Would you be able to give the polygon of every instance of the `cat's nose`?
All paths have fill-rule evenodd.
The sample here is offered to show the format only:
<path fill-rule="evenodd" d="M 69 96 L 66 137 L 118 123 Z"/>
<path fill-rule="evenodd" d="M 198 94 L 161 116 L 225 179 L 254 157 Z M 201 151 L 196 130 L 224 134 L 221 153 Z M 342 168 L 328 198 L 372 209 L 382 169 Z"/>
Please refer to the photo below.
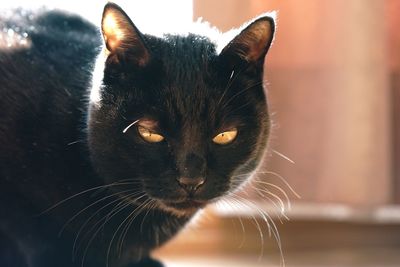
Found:
<path fill-rule="evenodd" d="M 184 176 L 177 179 L 179 184 L 185 191 L 189 193 L 193 193 L 200 187 L 205 183 L 205 177 L 195 177 L 197 178 L 185 177 Z"/>

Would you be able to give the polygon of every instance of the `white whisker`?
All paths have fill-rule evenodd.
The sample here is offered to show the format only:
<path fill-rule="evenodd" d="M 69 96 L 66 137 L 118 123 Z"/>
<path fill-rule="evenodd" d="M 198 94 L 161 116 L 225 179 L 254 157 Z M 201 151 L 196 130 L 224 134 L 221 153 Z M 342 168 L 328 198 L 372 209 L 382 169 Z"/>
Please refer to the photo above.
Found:
<path fill-rule="evenodd" d="M 279 156 L 293 164 L 295 164 L 295 162 L 287 156 L 273 149 L 272 148 L 272 152 L 273 152 Z"/>
<path fill-rule="evenodd" d="M 107 251 L 106 262 L 106 266 L 109 267 L 109 258 L 111 251 L 112 243 L 113 243 L 116 236 L 121 228 L 125 223 L 126 222 L 133 216 L 135 215 L 136 211 L 140 210 L 141 207 L 150 201 L 152 200 L 148 199 L 134 209 L 121 223 L 117 228 L 114 233 L 110 241 Z M 142 197 L 146 196 L 146 194 L 145 193 Z"/>
<path fill-rule="evenodd" d="M 261 245 L 259 261 L 263 256 L 264 252 L 264 237 L 263 232 L 260 225 L 257 220 L 255 216 L 252 214 L 250 214 L 250 216 L 253 220 L 259 233 L 260 237 L 260 241 Z M 240 201 L 237 199 L 231 199 L 239 205 L 242 205 L 248 208 L 250 208 L 250 207 L 241 201 Z M 269 226 L 268 229 L 270 230 Z M 238 197 L 237 194 L 236 197 Z"/>
<path fill-rule="evenodd" d="M 136 215 L 131 218 L 125 226 L 121 233 L 119 240 L 118 239 L 117 244 L 120 244 L 119 247 L 119 255 L 121 255 L 122 254 L 123 242 L 128 232 L 131 225 L 136 218 L 146 207 L 151 205 L 151 207 L 148 207 L 148 209 L 142 221 L 140 228 L 141 229 L 140 231 L 142 232 L 142 226 L 144 219 L 148 214 L 152 207 L 154 207 L 155 200 L 149 199 L 147 200 L 149 201 L 145 201 L 142 205 L 138 206 L 140 207 L 139 210 L 136 211 Z M 117 251 L 118 249 L 118 245 L 117 246 Z"/>
<path fill-rule="evenodd" d="M 290 190 L 298 199 L 301 199 L 301 197 L 290 185 L 283 176 L 282 176 L 275 172 L 269 171 L 264 171 L 262 172 L 257 172 L 257 174 L 269 174 L 273 175 L 281 180 Z"/>
<path fill-rule="evenodd" d="M 277 211 L 275 211 L 275 213 L 280 222 L 283 223 L 281 217 L 280 217 L 281 215 L 284 219 L 288 220 L 290 219 L 286 216 L 285 211 L 283 207 L 277 204 L 276 203 L 274 200 L 267 195 L 263 194 L 263 192 L 259 190 L 261 189 L 254 188 L 259 195 L 264 198 L 266 198 L 276 207 Z M 279 211 L 281 212 L 278 212 Z"/>
<path fill-rule="evenodd" d="M 270 186 L 276 189 L 283 194 L 286 200 L 288 209 L 289 211 L 291 208 L 291 203 L 289 198 L 285 191 L 280 187 L 272 183 L 267 182 L 258 180 L 254 180 L 255 182 L 268 186 Z M 276 195 L 271 192 L 272 191 L 266 190 L 269 192 L 268 194 L 272 195 Z"/>
<path fill-rule="evenodd" d="M 272 227 L 272 233 L 274 237 L 277 242 L 278 247 L 280 251 L 281 257 L 281 265 L 285 267 L 285 263 L 283 253 L 280 236 L 277 228 L 274 222 L 266 211 L 261 209 L 255 204 L 248 200 L 240 196 L 235 194 L 235 198 L 239 198 L 243 201 L 239 201 L 244 204 L 245 201 L 247 207 L 252 207 L 256 209 L 263 219 L 268 227 L 269 232 L 269 236 L 271 236 L 271 225 Z M 262 258 L 262 253 L 259 258 L 260 261 Z M 252 217 L 254 218 L 253 214 Z"/>
<path fill-rule="evenodd" d="M 240 223 L 242 231 L 242 237 L 241 241 L 239 245 L 239 248 L 243 247 L 244 244 L 246 240 L 246 233 L 244 224 L 240 216 L 236 216 L 238 219 Z M 225 200 L 226 199 L 221 199 L 220 202 L 225 205 L 229 206 L 232 210 L 237 210 L 237 207 L 234 206 L 235 203 L 230 202 Z"/>
<path fill-rule="evenodd" d="M 220 98 L 217 104 L 217 106 L 219 106 L 224 98 L 226 94 L 232 85 L 233 83 L 236 79 L 241 73 L 244 69 L 243 67 L 242 69 L 240 69 L 236 75 L 234 69 L 231 73 L 231 75 L 227 84 L 225 88 L 224 89 L 223 93 Z"/>
<path fill-rule="evenodd" d="M 122 133 L 124 133 L 125 134 L 128 130 L 130 128 L 138 122 L 140 121 L 138 120 L 136 120 L 130 124 L 125 128 L 123 129 Z"/>
<path fill-rule="evenodd" d="M 115 186 L 124 185 L 128 185 L 133 183 L 126 183 L 118 182 L 114 182 L 114 183 L 98 186 L 91 188 L 85 190 L 71 196 L 59 202 L 48 208 L 36 216 L 40 216 L 50 211 L 68 201 L 74 198 L 90 192 L 97 190 L 104 189 Z"/>
<path fill-rule="evenodd" d="M 60 231 L 58 235 L 60 236 L 65 229 L 68 225 L 70 223 L 81 214 L 93 206 L 105 200 L 113 197 L 120 194 L 134 191 L 132 188 L 131 190 L 127 190 L 115 193 L 104 197 L 100 199 L 99 199 L 86 207 L 82 209 L 69 219 L 63 226 Z"/>
<path fill-rule="evenodd" d="M 96 226 L 103 222 L 103 224 L 99 226 L 87 243 L 86 247 L 83 254 L 82 261 L 82 267 L 84 263 L 85 257 L 89 248 L 91 243 L 94 239 L 98 233 L 105 225 L 110 219 L 123 210 L 127 207 L 131 205 L 131 203 L 129 202 L 125 202 L 125 200 L 130 198 L 130 197 L 138 195 L 140 192 L 139 193 L 135 193 L 129 194 L 123 198 L 116 201 L 113 201 L 114 203 L 118 201 L 121 202 L 115 206 L 119 206 L 121 207 L 116 210 L 115 211 L 115 207 L 105 216 L 99 220 L 96 224 L 94 224 L 91 228 L 85 235 L 82 239 L 82 243 L 88 234 L 89 235 L 96 227 Z M 90 218 L 85 222 L 85 223 L 80 229 L 74 242 L 73 248 L 73 252 L 76 246 L 76 243 L 82 230 L 83 230 L 85 225 L 95 216 L 95 214 Z M 139 200 L 141 198 L 145 196 L 144 192 L 143 194 L 135 199 L 135 200 Z M 78 247 L 76 249 L 76 254 L 80 246 L 78 243 Z M 124 203 L 124 206 L 119 204 Z"/>
<path fill-rule="evenodd" d="M 70 145 L 76 144 L 82 142 L 84 142 L 84 140 L 78 140 L 70 142 L 66 145 L 68 146 L 72 146 Z"/>

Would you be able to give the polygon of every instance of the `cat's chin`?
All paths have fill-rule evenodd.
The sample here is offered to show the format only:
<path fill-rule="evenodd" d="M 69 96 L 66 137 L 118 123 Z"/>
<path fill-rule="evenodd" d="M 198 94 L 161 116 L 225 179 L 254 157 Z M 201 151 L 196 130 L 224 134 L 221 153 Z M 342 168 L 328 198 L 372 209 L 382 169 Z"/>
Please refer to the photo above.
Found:
<path fill-rule="evenodd" d="M 188 199 L 189 200 L 179 201 L 165 201 L 157 200 L 159 208 L 165 211 L 173 214 L 179 216 L 191 216 L 203 208 L 207 205 L 207 202 L 203 201 L 199 201 Z"/>

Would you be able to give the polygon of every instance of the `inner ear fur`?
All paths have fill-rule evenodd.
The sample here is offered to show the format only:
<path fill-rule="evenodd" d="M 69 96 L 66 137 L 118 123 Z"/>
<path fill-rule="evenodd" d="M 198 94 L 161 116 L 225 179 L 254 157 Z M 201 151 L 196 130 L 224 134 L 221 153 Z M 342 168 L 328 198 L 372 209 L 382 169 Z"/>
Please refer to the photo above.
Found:
<path fill-rule="evenodd" d="M 101 28 L 106 48 L 110 54 L 115 55 L 120 59 L 123 58 L 128 60 L 140 66 L 146 65 L 150 58 L 150 54 L 145 44 L 143 36 L 133 23 L 125 12 L 117 5 L 113 3 L 108 3 L 105 7 L 103 13 L 101 25 Z"/>
<path fill-rule="evenodd" d="M 222 50 L 221 55 L 229 58 L 233 61 L 243 61 L 247 63 L 254 63 L 263 62 L 266 55 L 272 42 L 274 34 L 275 28 L 275 23 L 273 17 L 269 16 L 261 16 L 252 22 L 247 26 L 226 45 Z"/>

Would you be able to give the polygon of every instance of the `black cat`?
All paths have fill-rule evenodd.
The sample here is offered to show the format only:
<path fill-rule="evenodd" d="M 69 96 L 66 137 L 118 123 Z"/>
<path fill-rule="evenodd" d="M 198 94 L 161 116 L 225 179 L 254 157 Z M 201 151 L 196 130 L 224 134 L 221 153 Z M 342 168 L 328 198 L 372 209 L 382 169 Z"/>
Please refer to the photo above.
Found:
<path fill-rule="evenodd" d="M 267 16 L 259 17 L 247 26 L 222 48 L 206 37 L 194 34 L 154 36 L 143 34 L 138 30 L 121 8 L 110 3 L 105 6 L 101 28 L 104 44 L 96 27 L 78 17 L 54 11 L 29 14 L 20 10 L 10 17 L 0 17 L 0 25 L 3 29 L 0 46 L 0 267 L 35 267 L 162 266 L 149 258 L 149 253 L 175 235 L 198 210 L 234 191 L 247 179 L 259 164 L 266 146 L 270 127 L 266 98 L 263 88 L 263 63 L 274 34 L 274 20 Z"/>

